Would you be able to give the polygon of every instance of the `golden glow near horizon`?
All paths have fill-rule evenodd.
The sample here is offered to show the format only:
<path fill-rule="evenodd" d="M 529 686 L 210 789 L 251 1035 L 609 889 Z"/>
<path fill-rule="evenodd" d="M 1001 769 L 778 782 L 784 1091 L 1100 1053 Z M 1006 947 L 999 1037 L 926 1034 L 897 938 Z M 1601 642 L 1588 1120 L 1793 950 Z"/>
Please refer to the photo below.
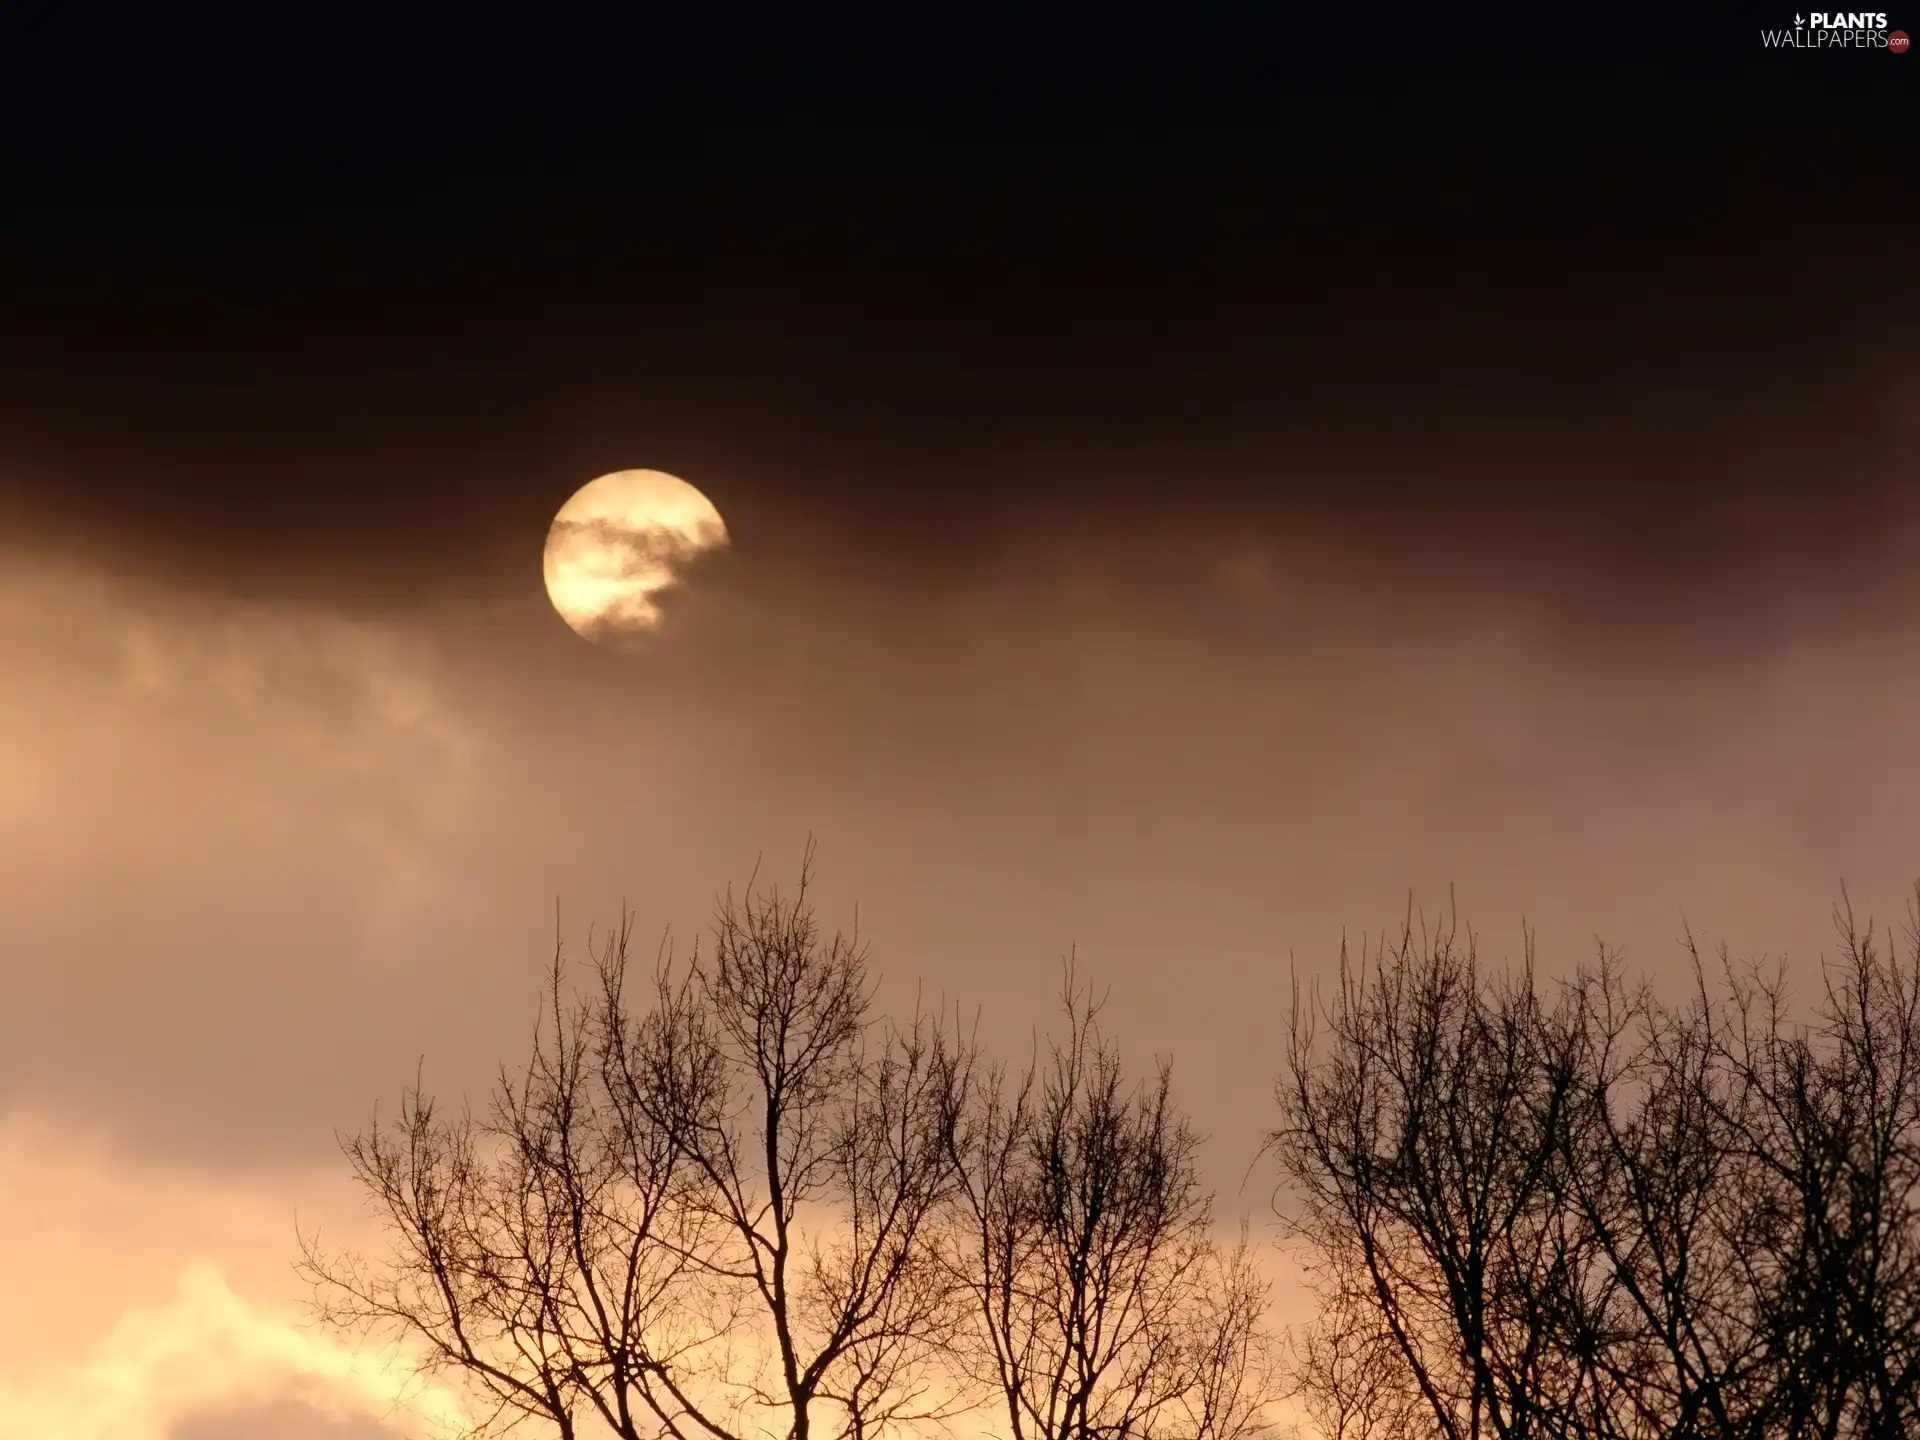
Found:
<path fill-rule="evenodd" d="M 577 633 L 590 640 L 609 644 L 641 637 L 657 629 L 663 618 L 656 598 L 680 582 L 685 566 L 700 554 L 728 543 L 727 529 L 717 509 L 697 488 L 674 476 L 655 470 L 626 470 L 603 475 L 578 490 L 558 512 L 549 531 L 544 552 L 544 581 L 555 609 Z"/>

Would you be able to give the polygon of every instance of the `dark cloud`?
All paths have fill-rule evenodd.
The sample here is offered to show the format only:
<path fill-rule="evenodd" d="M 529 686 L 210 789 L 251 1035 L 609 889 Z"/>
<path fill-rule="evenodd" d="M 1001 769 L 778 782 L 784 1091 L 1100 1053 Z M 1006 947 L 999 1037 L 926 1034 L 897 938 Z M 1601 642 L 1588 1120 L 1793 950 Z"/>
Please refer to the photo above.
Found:
<path fill-rule="evenodd" d="M 200 583 L 388 606 L 508 584 L 571 488 L 603 470 L 643 463 L 694 476 L 723 505 L 744 550 L 832 548 L 835 566 L 905 584 L 954 583 L 991 570 L 1010 540 L 1041 528 L 1087 548 L 1157 533 L 1177 492 L 1183 519 L 1319 538 L 1355 573 L 1442 564 L 1580 609 L 1559 575 L 1601 568 L 1656 611 L 1782 561 L 1780 535 L 1823 531 L 1835 540 L 1798 563 L 1848 576 L 1901 486 L 1911 435 L 1890 420 L 1888 395 L 1913 376 L 1914 299 L 1898 279 L 1915 217 L 1881 76 L 1749 74 L 1712 47 L 1624 88 L 1622 35 L 1563 46 L 1549 79 L 1476 44 L 1365 77 L 1351 55 L 1324 85 L 1274 49 L 1274 104 L 1097 110 L 1075 125 L 952 95 L 923 123 L 886 124 L 871 109 L 789 125 L 727 99 L 612 115 L 596 140 L 514 119 L 523 162 L 413 163 L 374 185 L 288 177 L 276 188 L 174 178 L 159 158 L 122 158 L 91 189 L 34 191 L 4 239 L 0 488 L 15 536 L 63 536 Z M 385 153 L 349 124 L 340 143 L 357 155 Z M 1462 76 L 1505 72 L 1478 100 Z M 871 76 L 848 93 L 892 93 Z"/>
<path fill-rule="evenodd" d="M 543 126 L 521 113 L 423 128 L 379 86 L 330 140 L 250 81 L 249 108 L 158 117 L 150 145 L 82 127 L 24 175 L 0 255 L 0 510 L 6 578 L 0 761 L 23 778 L 0 920 L 14 1002 L 0 1013 L 0 1085 L 111 1115 L 163 1150 L 313 1153 L 429 1051 L 474 1080 L 516 1044 L 555 894 L 581 923 L 632 899 L 648 925 L 697 923 L 715 887 L 818 830 L 835 874 L 895 926 L 893 973 L 998 1004 L 1019 1031 L 1045 1002 L 1054 954 L 1077 937 L 1132 987 L 1145 1041 L 1200 1053 L 1218 1129 L 1255 1134 L 1285 953 L 1456 879 L 1477 907 L 1664 940 L 1682 904 L 1750 919 L 1753 944 L 1823 905 L 1838 874 L 1904 886 L 1915 593 L 1916 302 L 1899 278 L 1915 223 L 1892 70 L 1754 67 L 1690 34 L 1680 60 L 1609 30 L 1522 67 L 1509 47 L 1350 49 L 1325 73 L 1300 52 L 1258 49 L 1210 104 L 1198 49 L 1158 91 L 1122 64 L 1073 104 L 996 106 L 951 57 L 852 83 L 847 106 L 729 106 L 725 89 Z M 621 661 L 575 643 L 538 593 L 540 547 L 556 507 L 591 475 L 642 464 L 687 475 L 721 506 L 734 544 L 643 657 Z M 1226 995 L 1241 1030 L 1214 1045 Z"/>

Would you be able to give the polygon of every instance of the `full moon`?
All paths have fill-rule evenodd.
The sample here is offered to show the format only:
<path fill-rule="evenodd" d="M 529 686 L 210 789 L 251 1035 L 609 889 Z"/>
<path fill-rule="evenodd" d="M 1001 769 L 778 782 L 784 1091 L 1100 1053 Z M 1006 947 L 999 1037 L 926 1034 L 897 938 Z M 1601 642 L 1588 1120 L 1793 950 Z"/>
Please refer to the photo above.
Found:
<path fill-rule="evenodd" d="M 642 468 L 605 474 L 582 487 L 560 508 L 548 532 L 544 555 L 544 580 L 553 606 L 570 627 L 588 640 L 617 646 L 641 640 L 658 628 L 663 618 L 657 598 L 680 583 L 687 565 L 702 553 L 728 544 L 728 533 L 719 512 L 701 490 L 671 474 Z"/>

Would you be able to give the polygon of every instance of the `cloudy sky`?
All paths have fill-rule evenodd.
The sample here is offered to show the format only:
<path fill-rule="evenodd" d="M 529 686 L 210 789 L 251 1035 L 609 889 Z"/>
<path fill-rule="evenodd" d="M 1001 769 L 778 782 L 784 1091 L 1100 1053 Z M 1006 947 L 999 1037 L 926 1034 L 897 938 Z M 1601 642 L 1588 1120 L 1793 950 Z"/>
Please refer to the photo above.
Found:
<path fill-rule="evenodd" d="M 1920 869 L 1920 351 L 1911 277 L 1910 64 L 1883 55 L 1748 58 L 1744 33 L 1657 52 L 1629 35 L 1373 47 L 1331 34 L 1298 51 L 1195 22 L 1191 33 L 964 35 L 921 15 L 888 42 L 748 34 L 733 59 L 684 28 L 637 40 L 399 37 L 353 66 L 340 36 L 236 67 L 205 36 L 147 35 L 36 70 L 6 100 L 23 136 L 0 241 L 0 1329 L 0 1435 L 75 1440 L 372 1440 L 453 1410 L 298 1322 L 295 1224 L 364 1233 L 333 1140 L 411 1078 L 474 1097 L 524 1042 L 556 924 L 571 949 L 628 906 L 645 934 L 697 932 L 719 888 L 820 845 L 825 908 L 872 936 L 890 1005 L 946 996 L 1011 1051 L 1043 1020 L 1068 947 L 1111 989 L 1113 1028 L 1138 1059 L 1170 1054 L 1229 1212 L 1267 1213 L 1256 1168 L 1293 976 L 1322 974 L 1350 933 L 1456 898 L 1497 955 L 1533 923 L 1547 969 L 1579 963 L 1600 935 L 1671 975 L 1683 922 L 1745 950 L 1817 955 L 1838 888 L 1896 918 Z M 637 465 L 687 476 L 721 508 L 733 537 L 638 656 L 590 647 L 559 622 L 540 587 L 540 550 L 551 514 L 587 478 Z"/>

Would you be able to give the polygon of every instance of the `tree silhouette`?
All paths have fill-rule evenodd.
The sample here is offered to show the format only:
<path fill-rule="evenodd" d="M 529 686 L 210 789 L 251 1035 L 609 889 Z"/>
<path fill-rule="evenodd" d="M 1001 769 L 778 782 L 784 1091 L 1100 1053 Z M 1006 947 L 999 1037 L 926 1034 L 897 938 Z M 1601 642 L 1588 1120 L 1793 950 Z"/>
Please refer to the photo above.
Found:
<path fill-rule="evenodd" d="M 657 965 L 646 1009 L 630 1004 L 630 921 L 597 954 L 593 992 L 570 1001 L 557 955 L 529 1064 L 517 1077 L 503 1072 L 486 1118 L 448 1117 L 416 1086 L 405 1093 L 396 1122 L 373 1126 L 343 1142 L 353 1173 L 393 1241 L 384 1259 L 327 1253 L 314 1236 L 303 1244 L 320 1318 L 350 1330 L 398 1335 L 421 1345 L 429 1367 L 460 1372 L 491 1404 L 483 1429 L 538 1417 L 569 1438 L 587 1413 L 625 1439 L 742 1440 L 768 1432 L 808 1440 L 823 1406 L 835 1415 L 835 1435 L 858 1438 L 944 1407 L 929 1365 L 953 1312 L 949 1267 L 938 1262 L 931 1228 L 950 1191 L 956 1060 L 931 1022 L 898 1027 L 873 1019 L 866 950 L 855 937 L 822 934 L 810 903 L 811 845 L 793 897 L 769 890 L 720 901 L 711 951 Z"/>
<path fill-rule="evenodd" d="M 1265 1323 L 1266 1288 L 1245 1245 L 1223 1250 L 1213 1233 L 1211 1197 L 1201 1186 L 1195 1161 L 1197 1137 L 1172 1102 L 1170 1069 L 1163 1063 L 1147 1082 L 1130 1082 L 1117 1051 L 1097 1029 L 1100 1000 L 1078 986 L 1070 964 L 1063 992 L 1065 1034 L 1019 1076 L 990 1065 L 973 1077 L 962 1122 L 953 1132 L 960 1223 L 956 1259 L 975 1308 L 980 1374 L 1001 1399 L 1013 1440 L 1157 1440 L 1161 1437 L 1236 1440 L 1262 1429 L 1271 1391 Z"/>
<path fill-rule="evenodd" d="M 1449 1437 L 1895 1437 L 1920 1430 L 1920 903 L 1903 946 L 1837 909 L 1841 955 L 1822 966 L 1822 991 L 1801 1021 L 1779 976 L 1719 956 L 1716 978 L 1693 943 L 1694 989 L 1684 1004 L 1666 1004 L 1627 980 L 1614 953 L 1550 990 L 1534 980 L 1531 945 L 1518 973 L 1490 977 L 1454 924 L 1401 931 L 1342 961 L 1338 985 L 1324 1004 L 1295 1003 L 1274 1148 L 1288 1180 L 1289 1222 L 1310 1253 L 1324 1314 L 1301 1344 L 1295 1379 L 1309 1407 L 1333 1433 L 1368 1435 L 1412 1425 Z"/>

